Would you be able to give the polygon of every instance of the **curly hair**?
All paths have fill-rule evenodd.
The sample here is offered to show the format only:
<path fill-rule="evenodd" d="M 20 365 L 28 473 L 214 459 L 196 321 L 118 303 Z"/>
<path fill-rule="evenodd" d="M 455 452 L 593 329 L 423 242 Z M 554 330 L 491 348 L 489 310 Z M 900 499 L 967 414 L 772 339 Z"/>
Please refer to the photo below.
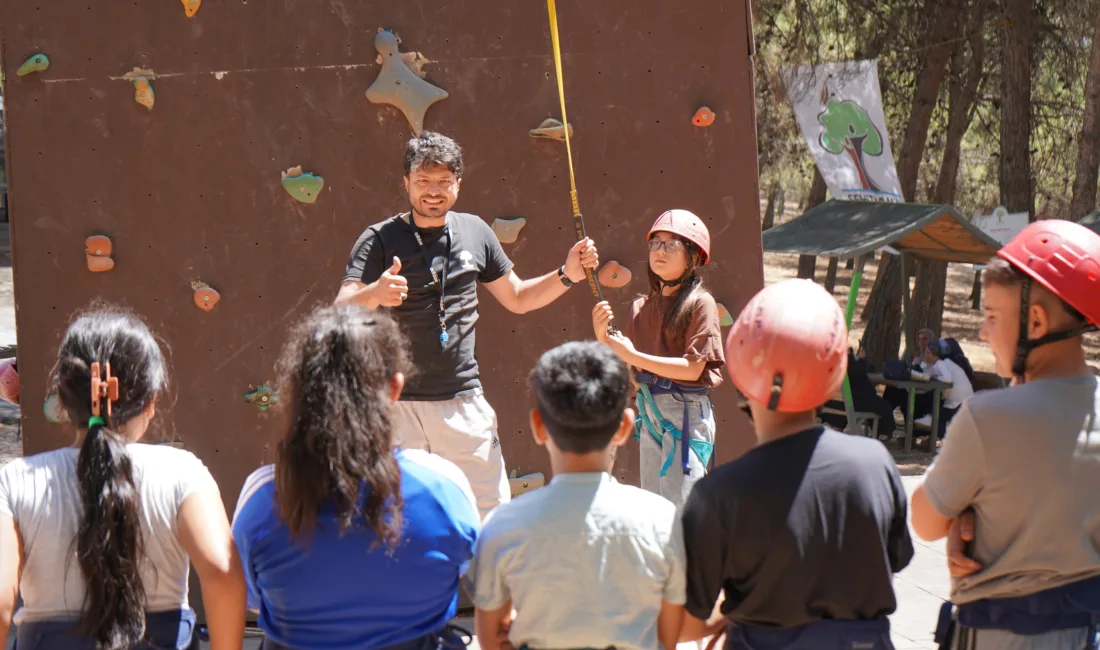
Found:
<path fill-rule="evenodd" d="M 392 316 L 355 305 L 337 305 L 316 310 L 293 331 L 279 365 L 285 384 L 280 392 L 287 396 L 289 430 L 277 445 L 275 468 L 276 496 L 282 516 L 294 535 L 308 538 L 322 505 L 332 500 L 341 532 L 351 528 L 359 515 L 391 552 L 396 547 L 402 528 L 401 473 L 392 449 L 392 383 L 397 373 L 408 374 L 411 368 L 407 342 Z"/>

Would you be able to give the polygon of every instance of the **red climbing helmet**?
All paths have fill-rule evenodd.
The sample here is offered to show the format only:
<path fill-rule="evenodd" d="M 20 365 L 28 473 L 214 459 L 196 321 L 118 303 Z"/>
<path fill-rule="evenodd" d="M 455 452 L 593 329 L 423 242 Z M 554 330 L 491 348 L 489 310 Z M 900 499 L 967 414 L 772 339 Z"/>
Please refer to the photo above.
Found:
<path fill-rule="evenodd" d="M 742 312 L 729 333 L 726 344 L 727 367 L 733 383 L 745 397 L 776 411 L 796 413 L 812 410 L 823 404 L 842 384 L 847 368 L 847 330 L 843 313 L 836 301 L 824 288 L 806 279 L 789 279 L 769 286 L 756 294 Z"/>
<path fill-rule="evenodd" d="M 1100 235 L 1077 223 L 1059 219 L 1048 219 L 1031 223 L 1007 244 L 998 251 L 998 255 L 1013 265 L 1078 311 L 1091 323 L 1100 325 Z"/>
<path fill-rule="evenodd" d="M 1015 359 L 1012 371 L 1020 384 L 1024 381 L 1027 357 L 1030 351 L 1044 344 L 1077 336 L 1089 331 L 1095 331 L 1100 322 L 1100 235 L 1077 223 L 1058 219 L 1049 219 L 1031 223 L 1007 244 L 997 254 L 1025 274 L 1026 278 L 1021 284 L 1020 328 Z M 1037 282 L 1085 317 L 1087 326 L 1052 332 L 1038 339 L 1028 339 L 1028 315 L 1031 281 Z"/>
<path fill-rule="evenodd" d="M 658 231 L 668 232 L 690 241 L 699 247 L 701 251 L 701 264 L 706 264 L 710 257 L 710 234 L 702 220 L 692 212 L 681 209 L 672 209 L 661 214 L 653 224 L 647 236 L 647 241 Z"/>

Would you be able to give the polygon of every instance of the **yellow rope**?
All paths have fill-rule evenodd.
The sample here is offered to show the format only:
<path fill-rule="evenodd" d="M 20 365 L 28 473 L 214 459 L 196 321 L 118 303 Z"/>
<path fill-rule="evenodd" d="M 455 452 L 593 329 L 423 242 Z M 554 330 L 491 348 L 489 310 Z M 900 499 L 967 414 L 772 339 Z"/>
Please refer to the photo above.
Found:
<path fill-rule="evenodd" d="M 580 215 L 571 150 L 569 130 L 569 124 L 567 119 L 559 35 L 555 0 L 547 0 L 548 9 L 558 91 L 561 106 L 562 122 L 565 138 L 571 190 L 570 193 L 574 217 Z"/>

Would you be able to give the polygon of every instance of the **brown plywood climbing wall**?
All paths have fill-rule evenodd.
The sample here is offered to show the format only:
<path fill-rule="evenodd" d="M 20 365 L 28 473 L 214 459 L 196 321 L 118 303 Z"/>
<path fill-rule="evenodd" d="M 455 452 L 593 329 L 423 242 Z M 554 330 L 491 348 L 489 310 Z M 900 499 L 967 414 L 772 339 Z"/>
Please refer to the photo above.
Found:
<path fill-rule="evenodd" d="M 276 380 L 272 368 L 290 325 L 312 307 L 333 300 L 353 241 L 365 227 L 406 207 L 400 187 L 403 146 L 412 133 L 407 117 L 390 105 L 368 102 L 365 92 L 380 75 L 375 39 L 380 28 L 400 36 L 400 52 L 423 53 L 425 80 L 448 95 L 427 107 L 424 127 L 454 136 L 465 149 L 468 169 L 457 207 L 487 220 L 523 218 L 521 233 L 497 230 L 521 277 L 555 270 L 573 241 L 564 142 L 528 133 L 560 115 L 545 5 L 492 0 L 376 2 L 311 1 L 111 2 L 26 0 L 0 3 L 17 318 L 26 453 L 68 445 L 74 436 L 67 426 L 48 422 L 41 408 L 57 344 L 71 314 L 97 297 L 127 305 L 145 316 L 172 349 L 173 391 L 160 408 L 160 434 L 197 453 L 210 466 L 231 506 L 247 473 L 269 459 L 281 425 L 277 409 L 261 410 L 262 396 L 245 395 Z M 749 20 L 744 0 L 728 3 L 693 0 L 640 4 L 631 0 L 563 0 L 559 6 L 566 89 L 581 207 L 604 260 L 615 260 L 633 272 L 629 285 L 604 289 L 620 315 L 645 285 L 645 230 L 663 209 L 682 206 L 701 215 L 713 232 L 714 261 L 704 273 L 718 299 L 736 313 L 762 282 Z M 521 316 L 509 314 L 483 291 L 477 350 L 487 396 L 497 411 L 508 469 L 549 472 L 545 455 L 527 436 L 527 373 L 540 352 L 567 339 L 591 337 L 591 296 L 582 284 L 549 309 Z M 719 461 L 741 454 L 752 437 L 729 382 L 716 393 Z M 615 472 L 636 482 L 636 451 L 622 453 Z M 36 53 L 48 56 L 48 68 L 15 74 Z"/>

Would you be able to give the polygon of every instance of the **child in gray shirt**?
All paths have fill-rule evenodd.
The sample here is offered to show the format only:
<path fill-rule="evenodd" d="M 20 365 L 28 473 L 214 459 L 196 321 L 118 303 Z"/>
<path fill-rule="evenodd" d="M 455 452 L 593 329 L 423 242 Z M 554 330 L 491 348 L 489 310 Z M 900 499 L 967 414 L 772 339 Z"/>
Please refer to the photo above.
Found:
<path fill-rule="evenodd" d="M 628 368 L 609 348 L 596 342 L 570 342 L 544 353 L 530 377 L 537 403 L 530 413 L 534 440 L 548 450 L 554 475 L 549 484 L 497 507 L 485 519 L 466 578 L 476 611 L 475 628 L 481 650 L 499 650 L 498 632 L 509 626 L 508 638 L 513 647 L 530 649 L 615 647 L 621 650 L 652 650 L 675 647 L 681 626 L 685 599 L 685 567 L 681 524 L 674 505 L 662 496 L 617 482 L 609 472 L 614 448 L 625 444 L 633 432 L 633 412 L 626 407 L 630 380 Z"/>

